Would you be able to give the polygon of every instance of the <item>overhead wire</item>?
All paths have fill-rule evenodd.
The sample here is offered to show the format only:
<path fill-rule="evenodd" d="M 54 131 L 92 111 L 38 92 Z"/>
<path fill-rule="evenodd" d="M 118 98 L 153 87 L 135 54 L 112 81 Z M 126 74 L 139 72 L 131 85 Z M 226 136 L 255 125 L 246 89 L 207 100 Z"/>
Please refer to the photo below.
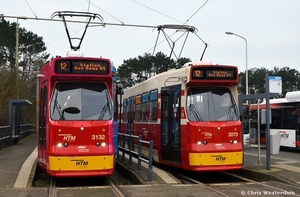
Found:
<path fill-rule="evenodd" d="M 187 20 L 184 24 L 187 24 L 185 23 L 189 22 L 189 20 L 195 16 L 199 11 L 201 9 L 202 9 L 209 0 L 205 0 L 207 1 L 203 3 L 196 11 L 192 16 L 188 19 Z"/>
<path fill-rule="evenodd" d="M 28 0 L 25 0 L 26 3 L 34 15 L 36 19 L 37 17 L 37 16 L 27 1 Z"/>
<path fill-rule="evenodd" d="M 35 19 L 39 19 L 38 18 L 34 11 L 30 5 L 27 0 L 25 0 L 26 3 L 35 17 Z M 45 44 L 57 49 L 58 50 L 65 52 L 65 51 L 48 43 L 46 41 Z"/>
<path fill-rule="evenodd" d="M 142 25 L 126 24 L 111 14 L 102 9 L 98 6 L 95 4 L 90 1 L 92 0 L 85 0 L 88 1 L 88 11 L 90 10 L 90 6 L 92 5 L 108 15 L 116 20 L 120 23 L 120 25 L 112 23 L 94 23 L 103 26 L 110 25 L 123 26 L 136 27 L 157 28 L 154 26 L 146 25 Z M 206 0 L 185 22 L 183 22 L 165 14 L 157 10 L 143 4 L 135 0 L 131 0 L 131 1 L 149 9 L 162 15 L 176 21 L 181 23 L 183 25 L 187 23 L 204 7 L 209 0 Z M 25 0 L 26 3 L 31 10 L 37 20 L 48 20 L 46 19 L 39 19 L 27 1 L 28 0 Z M 5 16 L 8 17 L 25 19 L 31 19 L 28 17 L 19 17 Z M 72 22 L 77 22 L 81 23 L 78 21 L 69 21 Z M 205 42 L 198 36 L 196 37 L 199 37 L 202 42 Z M 148 52 L 153 49 L 153 48 L 146 51 Z M 165 41 L 161 41 L 163 42 L 157 43 L 160 44 Z M 51 19 L 51 21 L 56 21 L 52 19 Z M 176 32 L 175 33 L 171 35 L 171 36 L 175 34 Z M 94 24 L 92 23 L 91 23 L 89 24 Z M 74 33 L 77 34 L 77 33 L 78 32 Z"/>
<path fill-rule="evenodd" d="M 131 0 L 131 1 L 140 5 L 149 9 L 162 15 L 172 19 L 178 22 L 182 23 L 182 25 L 184 25 L 188 23 L 200 10 L 204 7 L 209 0 L 207 0 L 190 16 L 192 17 L 190 17 L 184 22 L 182 22 L 176 19 L 161 12 L 157 10 L 145 5 L 141 3 L 136 1 L 137 0 Z M 164 42 L 166 41 L 166 39 L 156 44 L 157 45 L 146 51 L 146 53 L 147 53 L 153 49 L 158 45 L 159 45 Z M 207 42 L 206 44 L 201 37 L 200 37 L 194 32 L 197 37 L 207 46 Z M 175 32 L 169 36 L 170 38 L 177 32 Z"/>
<path fill-rule="evenodd" d="M 141 3 L 136 1 L 137 0 L 130 0 L 138 4 L 151 10 L 165 16 L 178 22 L 182 23 L 184 23 L 176 19 L 161 12 L 152 8 Z"/>
<path fill-rule="evenodd" d="M 124 25 L 124 22 L 123 22 L 115 17 L 109 13 L 102 9 L 98 6 L 95 4 L 90 2 L 90 0 L 85 0 L 88 1 L 89 1 L 89 3 L 97 8 L 108 15 L 113 18 L 119 22 Z"/>
<path fill-rule="evenodd" d="M 71 37 L 75 37 L 73 36 L 76 35 L 80 37 L 79 33 L 77 33 L 85 28 L 83 27 L 82 27 L 76 31 L 69 25 L 67 25 L 69 29 L 70 28 L 72 31 L 73 29 L 73 35 L 72 33 Z M 88 14 L 90 10 L 90 8 L 91 1 L 90 0 L 86 0 L 88 1 L 87 12 Z M 87 16 L 85 24 L 88 25 L 89 18 Z"/>

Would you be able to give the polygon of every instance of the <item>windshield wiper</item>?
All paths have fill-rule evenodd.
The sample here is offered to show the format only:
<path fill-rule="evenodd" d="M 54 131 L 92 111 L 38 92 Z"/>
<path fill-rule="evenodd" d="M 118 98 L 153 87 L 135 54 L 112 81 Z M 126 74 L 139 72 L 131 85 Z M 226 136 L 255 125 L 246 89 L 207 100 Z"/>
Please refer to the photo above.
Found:
<path fill-rule="evenodd" d="M 56 93 L 54 102 L 54 106 L 53 109 L 52 114 L 54 114 L 56 107 L 58 111 L 58 112 L 60 116 L 60 120 L 65 120 L 63 113 L 59 104 L 57 100 L 58 95 L 58 91 L 56 88 Z"/>
<path fill-rule="evenodd" d="M 202 117 L 201 116 L 197 110 L 196 109 L 194 105 L 195 104 L 190 104 L 190 109 L 192 112 L 197 121 L 203 121 Z"/>
<path fill-rule="evenodd" d="M 234 120 L 234 117 L 236 117 L 236 107 L 235 106 L 237 105 L 234 104 L 230 106 L 228 110 L 227 116 L 227 120 Z"/>
<path fill-rule="evenodd" d="M 56 107 L 60 116 L 60 120 L 65 120 L 63 113 L 59 104 L 57 100 L 55 100 L 54 103 L 55 103 L 54 107 L 54 111 Z"/>
<path fill-rule="evenodd" d="M 103 119 L 105 114 L 107 110 L 108 108 L 109 110 L 109 102 L 107 102 L 103 107 L 99 117 L 99 120 L 102 120 Z"/>

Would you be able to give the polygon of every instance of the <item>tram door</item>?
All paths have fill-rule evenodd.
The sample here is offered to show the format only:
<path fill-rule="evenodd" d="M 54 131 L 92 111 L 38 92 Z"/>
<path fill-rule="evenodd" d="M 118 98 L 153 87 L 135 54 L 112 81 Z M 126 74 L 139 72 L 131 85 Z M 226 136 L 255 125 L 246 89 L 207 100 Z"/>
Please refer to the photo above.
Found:
<path fill-rule="evenodd" d="M 38 126 L 39 144 L 38 152 L 40 160 L 38 161 L 44 165 L 46 165 L 47 162 L 45 158 L 46 158 L 46 154 L 47 150 L 46 149 L 46 140 L 47 136 L 46 133 L 46 118 L 47 110 L 46 112 L 47 106 L 47 86 L 43 86 L 45 87 L 41 87 L 40 96 L 40 102 Z"/>
<path fill-rule="evenodd" d="M 173 86 L 162 88 L 161 93 L 161 143 L 162 159 L 165 160 L 181 163 L 180 129 L 180 121 L 181 107 L 180 103 L 181 91 L 181 85 L 177 85 Z"/>

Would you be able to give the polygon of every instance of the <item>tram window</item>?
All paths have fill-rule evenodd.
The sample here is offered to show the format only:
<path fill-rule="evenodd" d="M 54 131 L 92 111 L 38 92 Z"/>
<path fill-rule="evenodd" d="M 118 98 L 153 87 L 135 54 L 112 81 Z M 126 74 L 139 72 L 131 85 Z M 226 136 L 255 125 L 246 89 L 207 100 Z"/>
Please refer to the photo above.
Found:
<path fill-rule="evenodd" d="M 134 108 L 133 101 L 133 97 L 129 97 L 131 98 L 128 98 L 127 113 L 127 117 L 129 122 L 133 122 L 134 118 Z"/>
<path fill-rule="evenodd" d="M 149 120 L 152 121 L 157 121 L 157 101 L 151 101 L 150 104 L 150 113 L 149 113 L 150 115 Z"/>
<path fill-rule="evenodd" d="M 147 122 L 149 118 L 149 108 L 148 97 L 148 93 L 143 93 L 142 96 L 142 104 L 141 108 L 142 114 L 142 120 L 143 122 Z"/>
<path fill-rule="evenodd" d="M 157 102 L 158 96 L 158 91 L 156 90 L 154 90 L 150 92 L 150 96 L 149 111 L 150 111 L 149 116 L 149 120 L 152 121 L 157 121 L 158 110 L 157 105 L 158 107 L 158 100 Z"/>
<path fill-rule="evenodd" d="M 189 88 L 187 96 L 187 104 L 186 108 L 189 121 L 234 121 L 238 119 L 237 109 L 237 105 L 236 105 L 229 88 L 217 87 L 192 87 L 194 88 Z"/>
<path fill-rule="evenodd" d="M 135 109 L 135 120 L 136 122 L 140 122 L 141 118 L 141 104 L 139 103 L 140 104 L 136 104 Z"/>
<path fill-rule="evenodd" d="M 135 120 L 136 122 L 140 122 L 141 120 L 141 95 L 137 96 L 135 98 Z"/>
<path fill-rule="evenodd" d="M 56 120 L 111 120 L 113 113 L 112 106 L 112 102 L 108 92 L 107 87 L 104 83 L 80 82 L 62 82 L 56 84 L 52 97 L 51 104 L 51 119 Z"/>
<path fill-rule="evenodd" d="M 142 103 L 142 120 L 143 122 L 147 122 L 149 118 L 149 106 L 148 102 L 146 103 Z"/>
<path fill-rule="evenodd" d="M 127 122 L 128 118 L 127 120 L 127 99 L 124 99 L 123 102 L 123 121 L 126 122 Z"/>

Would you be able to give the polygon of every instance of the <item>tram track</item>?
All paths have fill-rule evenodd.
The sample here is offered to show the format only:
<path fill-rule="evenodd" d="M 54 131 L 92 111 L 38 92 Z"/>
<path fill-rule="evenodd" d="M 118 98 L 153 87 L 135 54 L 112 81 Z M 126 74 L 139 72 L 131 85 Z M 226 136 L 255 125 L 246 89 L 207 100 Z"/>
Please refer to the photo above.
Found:
<path fill-rule="evenodd" d="M 225 193 L 217 190 L 211 187 L 210 187 L 203 183 L 195 179 L 189 177 L 182 174 L 176 173 L 175 175 L 173 171 L 173 173 L 178 179 L 179 177 L 179 181 L 180 179 L 182 183 L 187 184 L 199 184 L 203 185 L 207 188 L 215 192 L 216 192 L 221 195 L 227 197 L 231 197 L 229 196 Z"/>
<path fill-rule="evenodd" d="M 109 193 L 109 196 L 123 197 L 127 197 L 126 196 L 119 188 L 109 177 L 100 177 L 101 181 L 92 185 L 79 185 L 69 184 L 71 183 L 69 179 L 57 180 L 57 178 L 51 178 L 50 185 L 49 183 L 48 197 L 55 197 L 60 196 L 60 197 L 73 195 L 72 196 L 76 197 L 77 196 L 83 196 L 80 194 L 84 194 L 87 196 L 99 196 L 100 193 L 106 194 Z M 61 186 L 63 185 L 68 185 L 67 187 Z"/>
<path fill-rule="evenodd" d="M 185 171 L 180 170 L 176 171 L 172 170 L 168 171 L 184 184 L 197 184 L 202 185 L 208 189 L 219 194 L 219 195 L 228 197 L 235 196 L 241 196 L 246 195 L 251 196 L 255 195 L 258 196 L 265 195 L 288 196 L 296 196 L 300 197 L 300 195 L 296 194 L 296 190 L 293 186 L 289 185 L 282 185 L 282 183 L 275 181 L 265 181 L 261 182 L 250 179 L 234 173 L 235 172 L 227 172 L 227 171 L 207 173 L 192 173 Z"/>
<path fill-rule="evenodd" d="M 184 185 L 188 186 L 191 195 L 201 191 L 199 190 L 195 190 L 191 188 L 206 188 L 206 190 L 201 190 L 206 192 L 210 191 L 218 196 L 222 196 L 226 197 L 233 196 L 264 196 L 268 195 L 285 196 L 296 196 L 300 197 L 299 193 L 299 188 L 295 189 L 292 185 L 288 185 L 285 183 L 274 180 L 259 180 L 261 181 L 254 180 L 236 171 L 212 172 L 193 172 L 172 168 L 164 168 L 160 165 L 155 167 L 167 172 L 182 183 L 169 185 L 170 188 L 182 187 Z M 155 191 L 157 186 L 152 185 L 132 187 L 132 184 L 123 184 L 127 182 L 121 181 L 119 176 L 111 176 L 107 177 L 103 177 L 99 179 L 95 179 L 92 184 L 83 185 L 79 183 L 82 183 L 89 179 L 83 180 L 77 179 L 76 184 L 73 185 L 67 182 L 62 183 L 61 179 L 56 180 L 52 179 L 49 189 L 49 197 L 53 197 L 60 196 L 60 197 L 69 196 L 77 197 L 82 196 L 102 196 L 100 195 L 122 197 L 131 196 L 136 197 L 141 188 L 148 188 L 153 187 L 153 191 Z M 151 196 L 151 189 L 150 191 L 146 189 Z"/>
<path fill-rule="evenodd" d="M 108 178 L 106 178 L 107 183 L 109 184 L 114 192 L 117 196 L 118 197 L 126 197 L 124 193 L 117 187 L 118 186 L 114 184 L 113 181 L 112 181 Z"/>
<path fill-rule="evenodd" d="M 49 197 L 56 197 L 57 196 L 56 193 L 56 178 L 54 178 L 52 177 L 50 181 L 49 189 L 48 196 Z"/>

